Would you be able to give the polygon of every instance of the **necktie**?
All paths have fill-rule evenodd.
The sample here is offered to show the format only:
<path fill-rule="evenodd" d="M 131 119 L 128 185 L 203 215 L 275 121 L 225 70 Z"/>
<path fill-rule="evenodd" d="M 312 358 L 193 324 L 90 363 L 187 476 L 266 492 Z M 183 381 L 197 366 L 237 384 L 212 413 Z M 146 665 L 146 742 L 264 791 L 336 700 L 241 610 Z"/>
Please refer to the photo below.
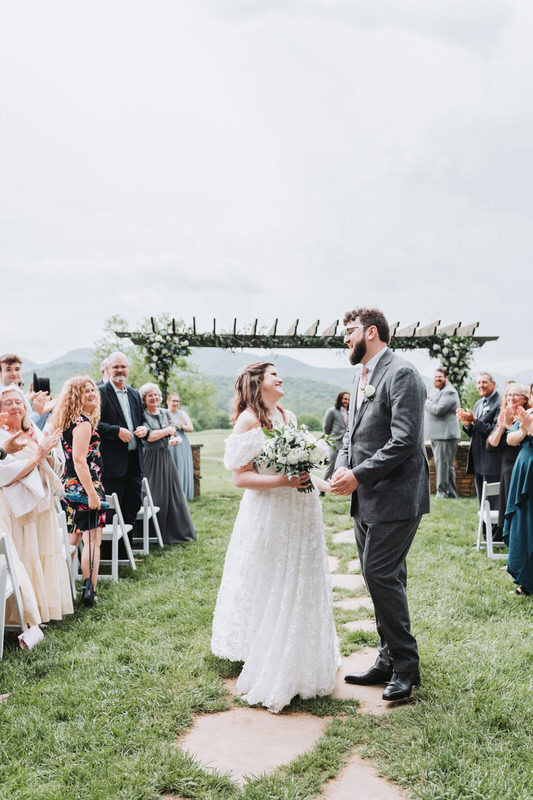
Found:
<path fill-rule="evenodd" d="M 364 389 L 367 385 L 368 379 L 368 375 L 370 371 L 366 366 L 363 366 L 362 369 L 359 383 L 359 387 L 357 399 L 357 410 L 361 406 L 364 396 Z"/>

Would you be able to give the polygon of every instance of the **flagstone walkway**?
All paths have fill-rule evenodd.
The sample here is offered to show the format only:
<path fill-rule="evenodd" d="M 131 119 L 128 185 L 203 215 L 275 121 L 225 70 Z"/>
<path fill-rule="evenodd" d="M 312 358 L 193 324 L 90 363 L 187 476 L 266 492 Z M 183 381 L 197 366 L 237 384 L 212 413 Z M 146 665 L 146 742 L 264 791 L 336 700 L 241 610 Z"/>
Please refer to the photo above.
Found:
<path fill-rule="evenodd" d="M 203 768 L 229 775 L 239 787 L 245 785 L 246 781 L 272 772 L 313 748 L 324 732 L 333 717 L 319 717 L 300 712 L 273 714 L 260 707 L 234 707 L 228 711 L 198 716 L 189 730 L 178 741 L 178 747 L 195 757 Z M 329 800 L 404 800 L 405 796 L 396 786 L 379 777 L 371 764 L 361 759 L 355 750 L 348 762 L 336 778 L 328 782 L 320 796 Z M 345 683 L 344 676 L 349 673 L 364 671 L 375 662 L 378 649 L 367 647 L 344 658 L 338 672 L 332 698 L 358 700 L 358 713 L 377 715 L 391 712 L 396 705 L 382 700 L 383 686 L 364 687 Z M 376 632 L 375 619 L 357 619 L 357 612 L 363 609 L 373 610 L 371 598 L 364 593 L 364 583 L 358 558 L 348 561 L 348 574 L 338 574 L 341 557 L 330 555 L 328 561 L 333 589 L 355 593 L 334 601 L 335 608 L 354 612 L 354 619 L 341 624 L 350 632 Z M 351 544 L 355 550 L 354 533 L 351 529 L 330 535 L 334 544 Z M 229 693 L 236 696 L 236 678 L 223 681 Z"/>

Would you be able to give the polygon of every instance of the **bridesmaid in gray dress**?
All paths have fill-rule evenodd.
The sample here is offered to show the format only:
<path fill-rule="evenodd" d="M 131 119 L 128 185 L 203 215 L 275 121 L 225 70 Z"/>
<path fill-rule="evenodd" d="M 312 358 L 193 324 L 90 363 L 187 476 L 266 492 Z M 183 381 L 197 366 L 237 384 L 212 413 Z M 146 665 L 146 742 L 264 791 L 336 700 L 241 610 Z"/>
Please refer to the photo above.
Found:
<path fill-rule="evenodd" d="M 178 393 L 170 393 L 167 398 L 167 404 L 171 422 L 177 429 L 177 433 L 181 440 L 181 444 L 171 450 L 171 454 L 176 464 L 182 487 L 188 501 L 194 499 L 194 477 L 191 445 L 186 435 L 186 432 L 193 432 L 193 426 L 189 416 L 185 411 L 179 410 L 180 398 Z"/>
<path fill-rule="evenodd" d="M 143 440 L 145 472 L 149 482 L 154 502 L 160 509 L 158 517 L 164 543 L 168 544 L 196 540 L 196 534 L 185 496 L 183 492 L 176 467 L 170 453 L 169 446 L 178 446 L 178 438 L 167 411 L 159 408 L 162 398 L 160 390 L 155 384 L 147 383 L 142 386 L 139 391 L 144 407 L 144 420 L 151 433 Z"/>

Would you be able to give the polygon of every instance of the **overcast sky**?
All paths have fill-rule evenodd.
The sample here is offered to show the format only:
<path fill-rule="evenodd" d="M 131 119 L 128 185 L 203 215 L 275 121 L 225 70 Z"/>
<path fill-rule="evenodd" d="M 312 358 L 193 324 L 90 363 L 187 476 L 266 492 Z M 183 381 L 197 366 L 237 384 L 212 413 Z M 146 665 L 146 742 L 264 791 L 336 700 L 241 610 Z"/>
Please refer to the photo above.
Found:
<path fill-rule="evenodd" d="M 235 316 L 245 325 L 257 318 L 268 327 L 277 316 L 283 331 L 298 317 L 303 330 L 319 317 L 322 330 L 355 304 L 379 305 L 393 322 L 481 322 L 480 333 L 501 336 L 478 353 L 478 363 L 505 374 L 532 367 L 531 340 L 533 77 L 531 0 L 211 0 L 107 0 L 88 3 L 28 1 L 3 5 L 0 33 L 0 261 L 3 279 L 0 351 L 19 351 L 35 361 L 47 361 L 75 347 L 91 346 L 109 315 L 120 313 L 133 323 L 162 310 L 209 327 L 214 316 L 224 326 Z M 314 362 L 340 366 L 333 353 Z"/>

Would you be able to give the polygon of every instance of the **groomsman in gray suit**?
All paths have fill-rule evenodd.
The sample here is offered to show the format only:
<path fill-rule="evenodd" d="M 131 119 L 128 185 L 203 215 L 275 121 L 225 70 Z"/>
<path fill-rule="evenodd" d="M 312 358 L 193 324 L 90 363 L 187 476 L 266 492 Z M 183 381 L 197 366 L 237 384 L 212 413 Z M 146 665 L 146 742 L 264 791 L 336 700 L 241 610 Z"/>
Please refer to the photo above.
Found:
<path fill-rule="evenodd" d="M 457 498 L 456 477 L 454 466 L 454 461 L 458 443 L 460 438 L 460 428 L 456 413 L 460 405 L 458 392 L 448 381 L 447 370 L 443 367 L 439 367 L 434 374 L 434 388 L 425 403 L 425 436 L 430 439 L 434 456 L 436 476 L 436 498 Z"/>
<path fill-rule="evenodd" d="M 350 349 L 350 363 L 363 365 L 355 379 L 350 403 L 348 427 L 330 486 L 334 494 L 351 495 L 351 510 L 363 576 L 373 601 L 380 640 L 378 657 L 374 666 L 367 672 L 344 676 L 347 682 L 362 685 L 387 684 L 382 698 L 391 701 L 407 698 L 420 680 L 417 642 L 411 631 L 406 589 L 407 576 L 406 557 L 423 514 L 429 513 L 429 470 L 425 452 L 423 424 L 426 388 L 415 367 L 387 347 L 390 337 L 389 325 L 383 313 L 376 309 L 359 308 L 344 314 L 345 342 Z"/>
<path fill-rule="evenodd" d="M 327 481 L 330 479 L 334 471 L 336 458 L 342 446 L 344 436 L 346 432 L 348 420 L 348 411 L 350 400 L 350 394 L 347 392 L 340 392 L 337 396 L 334 407 L 329 408 L 326 412 L 323 422 L 323 432 L 330 435 L 333 441 L 333 445 L 330 449 L 330 460 L 323 474 L 323 479 Z"/>

